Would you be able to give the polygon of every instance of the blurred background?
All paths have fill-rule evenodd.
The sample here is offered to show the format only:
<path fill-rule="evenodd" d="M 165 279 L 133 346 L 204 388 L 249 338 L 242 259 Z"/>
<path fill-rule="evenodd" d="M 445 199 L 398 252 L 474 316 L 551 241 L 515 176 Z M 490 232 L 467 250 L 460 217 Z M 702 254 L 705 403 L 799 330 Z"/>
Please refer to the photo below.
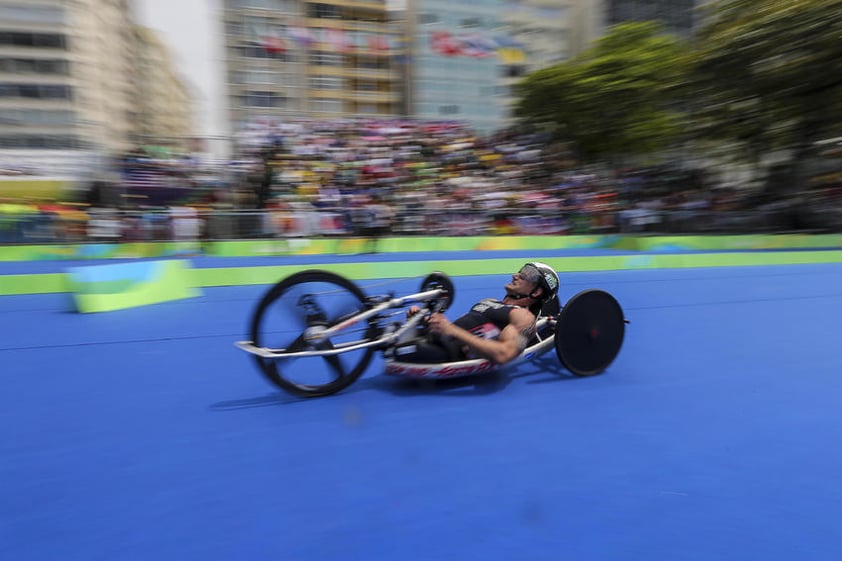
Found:
<path fill-rule="evenodd" d="M 842 232 L 842 67 L 842 0 L 409 0 L 402 2 L 371 0 L 0 0 L 0 244 L 14 244 L 202 239 L 206 240 L 365 235 L 372 230 L 401 236 L 525 234 Z"/>

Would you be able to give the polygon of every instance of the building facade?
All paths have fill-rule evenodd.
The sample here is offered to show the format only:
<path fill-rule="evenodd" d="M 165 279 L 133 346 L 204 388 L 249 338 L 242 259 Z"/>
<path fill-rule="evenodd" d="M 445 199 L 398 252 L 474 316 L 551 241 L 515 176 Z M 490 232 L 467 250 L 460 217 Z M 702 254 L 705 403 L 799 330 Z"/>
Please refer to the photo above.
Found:
<path fill-rule="evenodd" d="M 390 19 L 385 0 L 322 0 L 315 2 L 296 0 L 225 0 L 223 10 L 227 97 L 231 124 L 234 131 L 242 130 L 254 122 L 281 120 L 290 118 L 395 117 L 402 114 L 402 74 L 398 68 L 400 31 Z"/>
<path fill-rule="evenodd" d="M 504 66 L 498 57 L 499 35 L 503 32 L 501 19 L 504 9 L 504 0 L 409 0 L 406 13 L 407 34 L 410 44 L 408 71 L 408 112 L 411 117 L 424 120 L 449 120 L 465 122 L 480 133 L 490 133 L 504 125 L 507 117 L 507 94 L 502 73 Z M 515 50 L 517 46 L 513 42 L 510 47 Z M 512 60 L 513 66 L 520 63 L 516 60 Z"/>
<path fill-rule="evenodd" d="M 609 27 L 623 22 L 656 20 L 662 23 L 667 30 L 676 34 L 687 35 L 693 30 L 696 22 L 696 6 L 702 3 L 698 0 L 602 0 L 604 4 L 605 24 Z"/>
<path fill-rule="evenodd" d="M 74 174 L 94 166 L 93 160 L 127 150 L 131 145 L 134 81 L 133 66 L 133 24 L 129 0 L 0 0 L 0 160 L 17 162 L 35 168 L 47 166 L 42 172 L 53 174 Z"/>
<path fill-rule="evenodd" d="M 516 101 L 513 90 L 514 85 L 525 76 L 542 68 L 566 61 L 581 50 L 579 42 L 584 34 L 576 28 L 578 11 L 583 3 L 582 0 L 511 0 L 505 3 L 501 16 L 502 36 L 511 38 L 512 42 L 511 46 L 502 45 L 498 51 L 501 68 L 500 76 L 504 87 L 507 116 L 511 122 L 512 107 Z"/>
<path fill-rule="evenodd" d="M 130 139 L 134 145 L 151 144 L 168 147 L 179 152 L 189 151 L 193 148 L 192 143 L 195 126 L 192 113 L 194 96 L 176 72 L 171 52 L 161 41 L 154 31 L 142 27 L 134 27 L 135 54 L 133 61 L 135 87 L 130 119 L 132 124 Z"/>
<path fill-rule="evenodd" d="M 481 133 L 487 133 L 513 125 L 514 85 L 529 73 L 566 60 L 586 49 L 601 31 L 600 0 L 485 0 L 479 1 L 409 0 L 407 14 L 408 34 L 411 38 L 412 50 L 409 71 L 410 115 L 424 119 L 455 119 L 466 121 Z"/>

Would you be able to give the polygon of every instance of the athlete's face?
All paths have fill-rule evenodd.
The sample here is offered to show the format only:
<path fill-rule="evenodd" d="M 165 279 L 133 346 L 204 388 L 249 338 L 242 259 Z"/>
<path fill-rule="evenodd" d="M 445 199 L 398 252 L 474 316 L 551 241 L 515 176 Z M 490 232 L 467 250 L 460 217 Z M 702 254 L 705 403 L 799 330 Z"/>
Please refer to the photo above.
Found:
<path fill-rule="evenodd" d="M 504 286 L 508 294 L 531 294 L 537 288 L 541 277 L 539 272 L 534 266 L 526 265 L 519 271 L 513 274 L 511 282 Z"/>

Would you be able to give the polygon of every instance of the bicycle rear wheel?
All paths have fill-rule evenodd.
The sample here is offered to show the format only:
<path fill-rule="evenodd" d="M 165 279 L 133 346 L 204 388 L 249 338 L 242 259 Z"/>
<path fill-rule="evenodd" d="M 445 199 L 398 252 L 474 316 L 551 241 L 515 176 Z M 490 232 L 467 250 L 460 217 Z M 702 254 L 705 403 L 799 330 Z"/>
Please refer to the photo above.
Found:
<path fill-rule="evenodd" d="M 346 278 L 331 272 L 319 270 L 308 270 L 296 273 L 280 281 L 266 293 L 253 313 L 250 330 L 251 340 L 255 346 L 268 348 L 280 354 L 309 351 L 313 352 L 335 350 L 368 340 L 376 335 L 377 327 L 374 319 L 342 329 L 331 338 L 307 341 L 304 334 L 311 328 L 329 328 L 366 309 L 366 296 L 358 286 Z M 270 382 L 289 393 L 305 397 L 318 397 L 332 394 L 342 390 L 359 378 L 371 361 L 373 349 L 368 348 L 327 355 L 317 355 L 301 357 L 255 358 L 261 371 Z"/>
<path fill-rule="evenodd" d="M 601 373 L 612 363 L 618 354 L 623 343 L 626 323 L 622 309 L 616 299 L 610 294 L 601 290 L 589 289 L 576 294 L 561 310 L 554 337 L 557 356 L 564 367 L 576 376 L 589 376 Z"/>

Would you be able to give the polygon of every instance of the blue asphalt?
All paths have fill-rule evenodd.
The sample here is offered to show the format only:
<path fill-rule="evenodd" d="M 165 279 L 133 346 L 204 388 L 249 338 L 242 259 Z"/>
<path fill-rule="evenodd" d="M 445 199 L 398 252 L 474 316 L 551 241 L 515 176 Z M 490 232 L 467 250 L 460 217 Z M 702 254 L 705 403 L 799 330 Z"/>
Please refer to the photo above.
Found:
<path fill-rule="evenodd" d="M 356 385 L 330 399 L 300 400 L 274 390 L 233 342 L 245 337 L 248 316 L 266 286 L 206 289 L 200 298 L 102 314 L 73 314 L 68 295 L 0 297 L 0 560 L 275 560 L 284 561 L 506 560 L 551 561 L 698 560 L 837 561 L 842 550 L 842 485 L 842 374 L 842 265 L 564 273 L 562 295 L 565 300 L 583 288 L 600 287 L 616 295 L 631 322 L 621 355 L 604 375 L 580 379 L 563 376 L 553 354 L 508 373 L 471 382 L 421 385 L 384 377 L 379 359 Z M 480 296 L 497 294 L 506 276 L 456 277 L 455 315 Z M 413 289 L 408 281 L 399 281 L 394 289 Z"/>

